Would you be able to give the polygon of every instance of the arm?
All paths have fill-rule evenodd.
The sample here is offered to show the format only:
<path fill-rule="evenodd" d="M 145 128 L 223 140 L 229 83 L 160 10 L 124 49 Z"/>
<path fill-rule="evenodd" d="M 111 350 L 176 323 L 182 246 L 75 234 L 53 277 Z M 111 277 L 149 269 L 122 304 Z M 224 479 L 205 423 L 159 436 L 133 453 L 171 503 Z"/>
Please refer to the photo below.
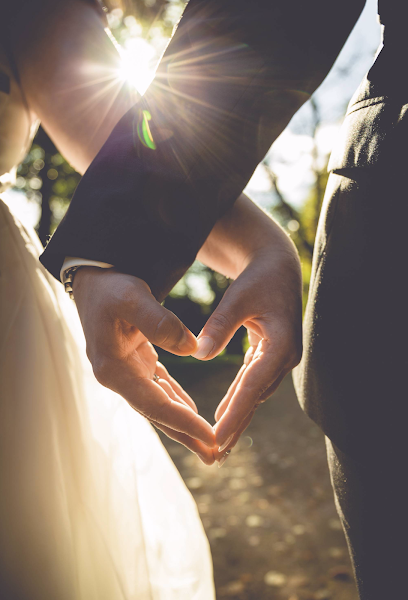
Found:
<path fill-rule="evenodd" d="M 138 277 L 147 282 L 156 296 L 163 298 L 192 262 L 215 223 L 229 208 L 242 191 L 260 160 L 295 112 L 318 86 L 328 72 L 364 5 L 363 1 L 348 0 L 342 3 L 313 0 L 307 2 L 228 0 L 191 0 L 158 68 L 157 76 L 146 94 L 119 122 L 82 180 L 66 216 L 42 256 L 42 262 L 57 277 L 65 256 L 79 256 L 113 264 L 120 270 Z M 151 250 L 147 257 L 144 251 L 147 242 Z"/>
<path fill-rule="evenodd" d="M 80 171 L 84 170 L 103 146 L 84 178 L 63 223 L 47 249 L 43 261 L 57 277 L 65 256 L 79 256 L 112 264 L 131 275 L 143 275 L 157 296 L 163 296 L 189 265 L 217 219 L 225 213 L 256 167 L 257 162 L 303 101 L 324 77 L 363 6 L 348 0 L 339 11 L 335 31 L 322 29 L 319 20 L 328 4 L 315 0 L 307 5 L 306 15 L 300 2 L 298 13 L 286 15 L 283 2 L 222 2 L 193 0 L 163 59 L 156 80 L 149 93 L 122 118 L 105 144 L 111 128 L 127 109 L 129 96 L 111 77 L 118 59 L 91 7 L 78 0 L 70 2 L 43 0 L 33 15 L 24 14 L 10 30 L 21 81 L 31 110 L 37 114 L 60 149 Z M 189 353 L 196 342 L 179 349 L 183 334 L 192 339 L 174 315 L 161 312 L 142 280 L 109 269 L 109 273 L 87 267 L 79 271 L 73 285 L 91 359 L 100 380 L 122 394 L 136 409 L 139 398 L 148 397 L 162 413 L 154 415 L 171 434 L 211 462 L 212 453 L 187 433 L 192 433 L 209 445 L 213 436 L 204 423 L 189 412 L 182 424 L 168 409 L 181 395 L 166 386 L 166 396 L 149 381 L 154 353 L 150 352 L 147 366 L 142 332 L 172 352 Z M 141 110 L 150 110 L 153 116 L 152 131 L 157 150 L 149 146 L 148 115 Z M 155 337 L 150 315 L 169 329 Z M 108 314 L 108 335 L 101 338 L 101 324 Z M 110 94 L 100 82 L 108 80 Z M 135 359 L 145 375 L 135 369 Z M 111 66 L 110 79 L 104 67 Z M 144 387 L 138 395 L 136 384 Z"/>
<path fill-rule="evenodd" d="M 137 278 L 119 273 L 113 269 L 107 274 L 100 269 L 82 268 L 74 279 L 74 293 L 87 340 L 87 351 L 97 377 L 105 385 L 117 391 L 168 435 L 188 446 L 208 464 L 221 459 L 227 448 L 233 447 L 251 419 L 257 406 L 273 393 L 284 376 L 299 362 L 301 354 L 301 274 L 297 251 L 286 233 L 268 216 L 243 194 L 214 227 L 198 255 L 199 260 L 221 273 L 235 280 L 200 334 L 198 352 L 192 337 L 190 347 L 176 348 L 183 328 L 177 318 L 155 302 L 146 284 Z M 247 327 L 251 345 L 242 368 L 216 412 L 217 424 L 215 428 L 217 446 L 228 445 L 219 452 L 210 449 L 194 437 L 193 429 L 176 432 L 177 419 L 171 428 L 155 420 L 152 374 L 157 358 L 147 339 L 178 354 L 191 353 L 197 358 L 209 360 L 219 353 L 241 325 Z M 155 367 L 166 390 L 187 401 L 192 402 L 160 366 Z M 203 433 L 198 428 L 195 436 Z"/>
<path fill-rule="evenodd" d="M 26 3 L 26 9 L 21 15 L 13 9 L 15 21 L 10 17 L 8 24 L 9 36 L 21 86 L 31 112 L 40 117 L 44 127 L 62 153 L 82 172 L 88 167 L 116 123 L 131 105 L 129 90 L 114 76 L 119 64 L 117 52 L 105 32 L 103 23 L 92 5 L 81 0 L 42 0 L 32 4 Z M 196 452 L 207 465 L 215 461 L 212 450 L 214 435 L 211 426 L 198 415 L 194 403 L 157 360 L 157 355 L 147 339 L 176 354 L 189 354 L 196 349 L 196 339 L 174 315 L 159 304 L 143 281 L 111 269 L 83 267 L 76 274 L 74 282 L 75 296 L 87 343 L 87 352 L 98 380 L 123 396 L 131 405 L 167 434 Z M 160 380 L 152 380 L 156 373 Z"/>

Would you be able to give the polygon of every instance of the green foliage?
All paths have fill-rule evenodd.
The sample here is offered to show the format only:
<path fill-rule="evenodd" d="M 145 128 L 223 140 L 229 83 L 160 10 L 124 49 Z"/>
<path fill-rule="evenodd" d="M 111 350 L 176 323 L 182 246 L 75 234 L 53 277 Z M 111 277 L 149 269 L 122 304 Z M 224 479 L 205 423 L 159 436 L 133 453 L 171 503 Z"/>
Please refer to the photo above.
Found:
<path fill-rule="evenodd" d="M 26 156 L 22 164 L 18 167 L 16 185 L 17 189 L 24 191 L 28 198 L 41 204 L 42 209 L 40 221 L 37 228 L 41 241 L 45 243 L 47 236 L 53 232 L 66 212 L 74 191 L 79 182 L 80 176 L 61 155 L 45 132 L 40 128 L 37 133 L 30 151 Z"/>
<path fill-rule="evenodd" d="M 327 183 L 328 176 L 327 169 L 325 168 L 317 175 L 316 183 L 312 188 L 299 214 L 299 232 L 297 236 L 292 236 L 298 248 L 302 264 L 303 286 L 303 305 L 305 309 L 309 290 L 312 266 L 312 254 L 310 251 L 313 247 L 317 229 L 319 217 L 324 195 L 324 191 Z"/>
<path fill-rule="evenodd" d="M 169 38 L 175 25 L 179 20 L 185 7 L 187 0 L 110 0 L 106 3 L 109 10 L 107 15 L 109 26 L 115 37 L 120 44 L 124 44 L 128 38 L 136 35 L 154 44 L 157 39 L 161 37 Z"/>

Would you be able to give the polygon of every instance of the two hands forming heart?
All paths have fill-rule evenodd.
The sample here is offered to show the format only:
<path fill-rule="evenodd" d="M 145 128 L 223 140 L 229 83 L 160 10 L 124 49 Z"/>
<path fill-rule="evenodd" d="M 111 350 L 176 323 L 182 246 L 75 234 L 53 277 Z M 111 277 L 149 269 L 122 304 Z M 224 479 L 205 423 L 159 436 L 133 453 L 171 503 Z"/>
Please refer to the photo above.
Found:
<path fill-rule="evenodd" d="M 93 267 L 80 268 L 74 280 L 74 294 L 87 342 L 87 353 L 98 381 L 123 396 L 131 406 L 170 437 L 187 446 L 208 466 L 221 459 L 227 450 L 233 447 L 250 422 L 258 405 L 272 395 L 286 374 L 299 362 L 301 355 L 301 280 L 299 260 L 292 242 L 277 224 L 245 197 L 241 196 L 227 214 L 218 221 L 198 255 L 198 259 L 210 267 L 234 280 L 197 339 L 174 314 L 167 310 L 155 299 L 146 283 L 135 277 L 118 272 L 114 269 L 104 270 Z M 220 353 L 241 325 L 247 328 L 250 345 L 241 368 L 215 413 L 216 423 L 213 427 L 199 415 L 195 403 L 159 362 L 153 344 L 180 356 L 192 355 L 201 360 L 210 360 Z"/>

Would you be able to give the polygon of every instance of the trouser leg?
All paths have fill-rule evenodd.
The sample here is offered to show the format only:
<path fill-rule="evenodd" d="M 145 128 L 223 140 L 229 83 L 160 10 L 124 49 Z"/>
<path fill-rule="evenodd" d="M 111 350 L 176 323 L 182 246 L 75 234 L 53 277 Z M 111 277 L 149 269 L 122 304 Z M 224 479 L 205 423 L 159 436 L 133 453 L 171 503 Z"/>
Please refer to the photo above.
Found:
<path fill-rule="evenodd" d="M 408 500 L 405 473 L 405 461 L 402 456 L 390 457 L 388 464 L 378 465 L 375 461 L 370 465 L 363 465 L 338 449 L 330 440 L 326 437 L 327 454 L 337 511 L 342 522 L 348 545 L 361 600 L 381 600 L 403 598 L 407 592 L 407 540 L 406 513 Z"/>
<path fill-rule="evenodd" d="M 323 218 L 325 225 L 325 241 L 319 236 L 320 255 L 312 288 L 305 325 L 306 337 L 304 361 L 301 366 L 297 389 L 306 412 L 318 423 L 328 437 L 328 459 L 337 508 L 346 534 L 361 600 L 385 600 L 389 598 L 403 598 L 406 593 L 406 541 L 408 537 L 407 498 L 405 477 L 407 457 L 405 423 L 407 393 L 406 389 L 408 321 L 405 287 L 407 257 L 406 238 L 403 233 L 407 220 L 407 198 L 402 185 L 403 174 L 379 173 L 362 172 L 331 176 Z"/>
<path fill-rule="evenodd" d="M 331 160 L 332 169 L 321 214 L 316 242 L 313 272 L 305 318 L 304 356 L 295 376 L 300 402 L 309 416 L 317 422 L 328 438 L 328 457 L 336 503 L 349 546 L 361 600 L 382 600 L 406 597 L 406 540 L 408 536 L 407 497 L 405 478 L 407 457 L 406 422 L 408 356 L 407 263 L 408 188 L 406 184 L 408 124 L 406 79 L 394 79 L 394 69 L 400 53 L 384 48 L 351 104 L 340 137 L 342 143 L 335 150 Z"/>

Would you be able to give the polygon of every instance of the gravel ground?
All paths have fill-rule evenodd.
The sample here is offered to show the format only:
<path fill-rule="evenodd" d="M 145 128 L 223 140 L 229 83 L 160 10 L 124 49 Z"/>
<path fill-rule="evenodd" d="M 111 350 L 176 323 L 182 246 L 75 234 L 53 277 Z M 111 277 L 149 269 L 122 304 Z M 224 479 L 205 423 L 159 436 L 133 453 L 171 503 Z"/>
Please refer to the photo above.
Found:
<path fill-rule="evenodd" d="M 251 424 L 221 469 L 205 466 L 185 448 L 163 436 L 161 438 L 195 499 L 211 546 L 217 597 L 241 600 L 358 600 L 345 540 L 335 508 L 326 461 L 323 433 L 300 411 L 289 375 L 274 396 L 258 410 Z M 212 423 L 215 409 L 238 369 L 240 361 L 232 357 L 219 362 L 201 363 L 192 359 L 178 363 L 171 359 L 165 360 L 168 369 L 194 398 L 201 414 Z"/>

